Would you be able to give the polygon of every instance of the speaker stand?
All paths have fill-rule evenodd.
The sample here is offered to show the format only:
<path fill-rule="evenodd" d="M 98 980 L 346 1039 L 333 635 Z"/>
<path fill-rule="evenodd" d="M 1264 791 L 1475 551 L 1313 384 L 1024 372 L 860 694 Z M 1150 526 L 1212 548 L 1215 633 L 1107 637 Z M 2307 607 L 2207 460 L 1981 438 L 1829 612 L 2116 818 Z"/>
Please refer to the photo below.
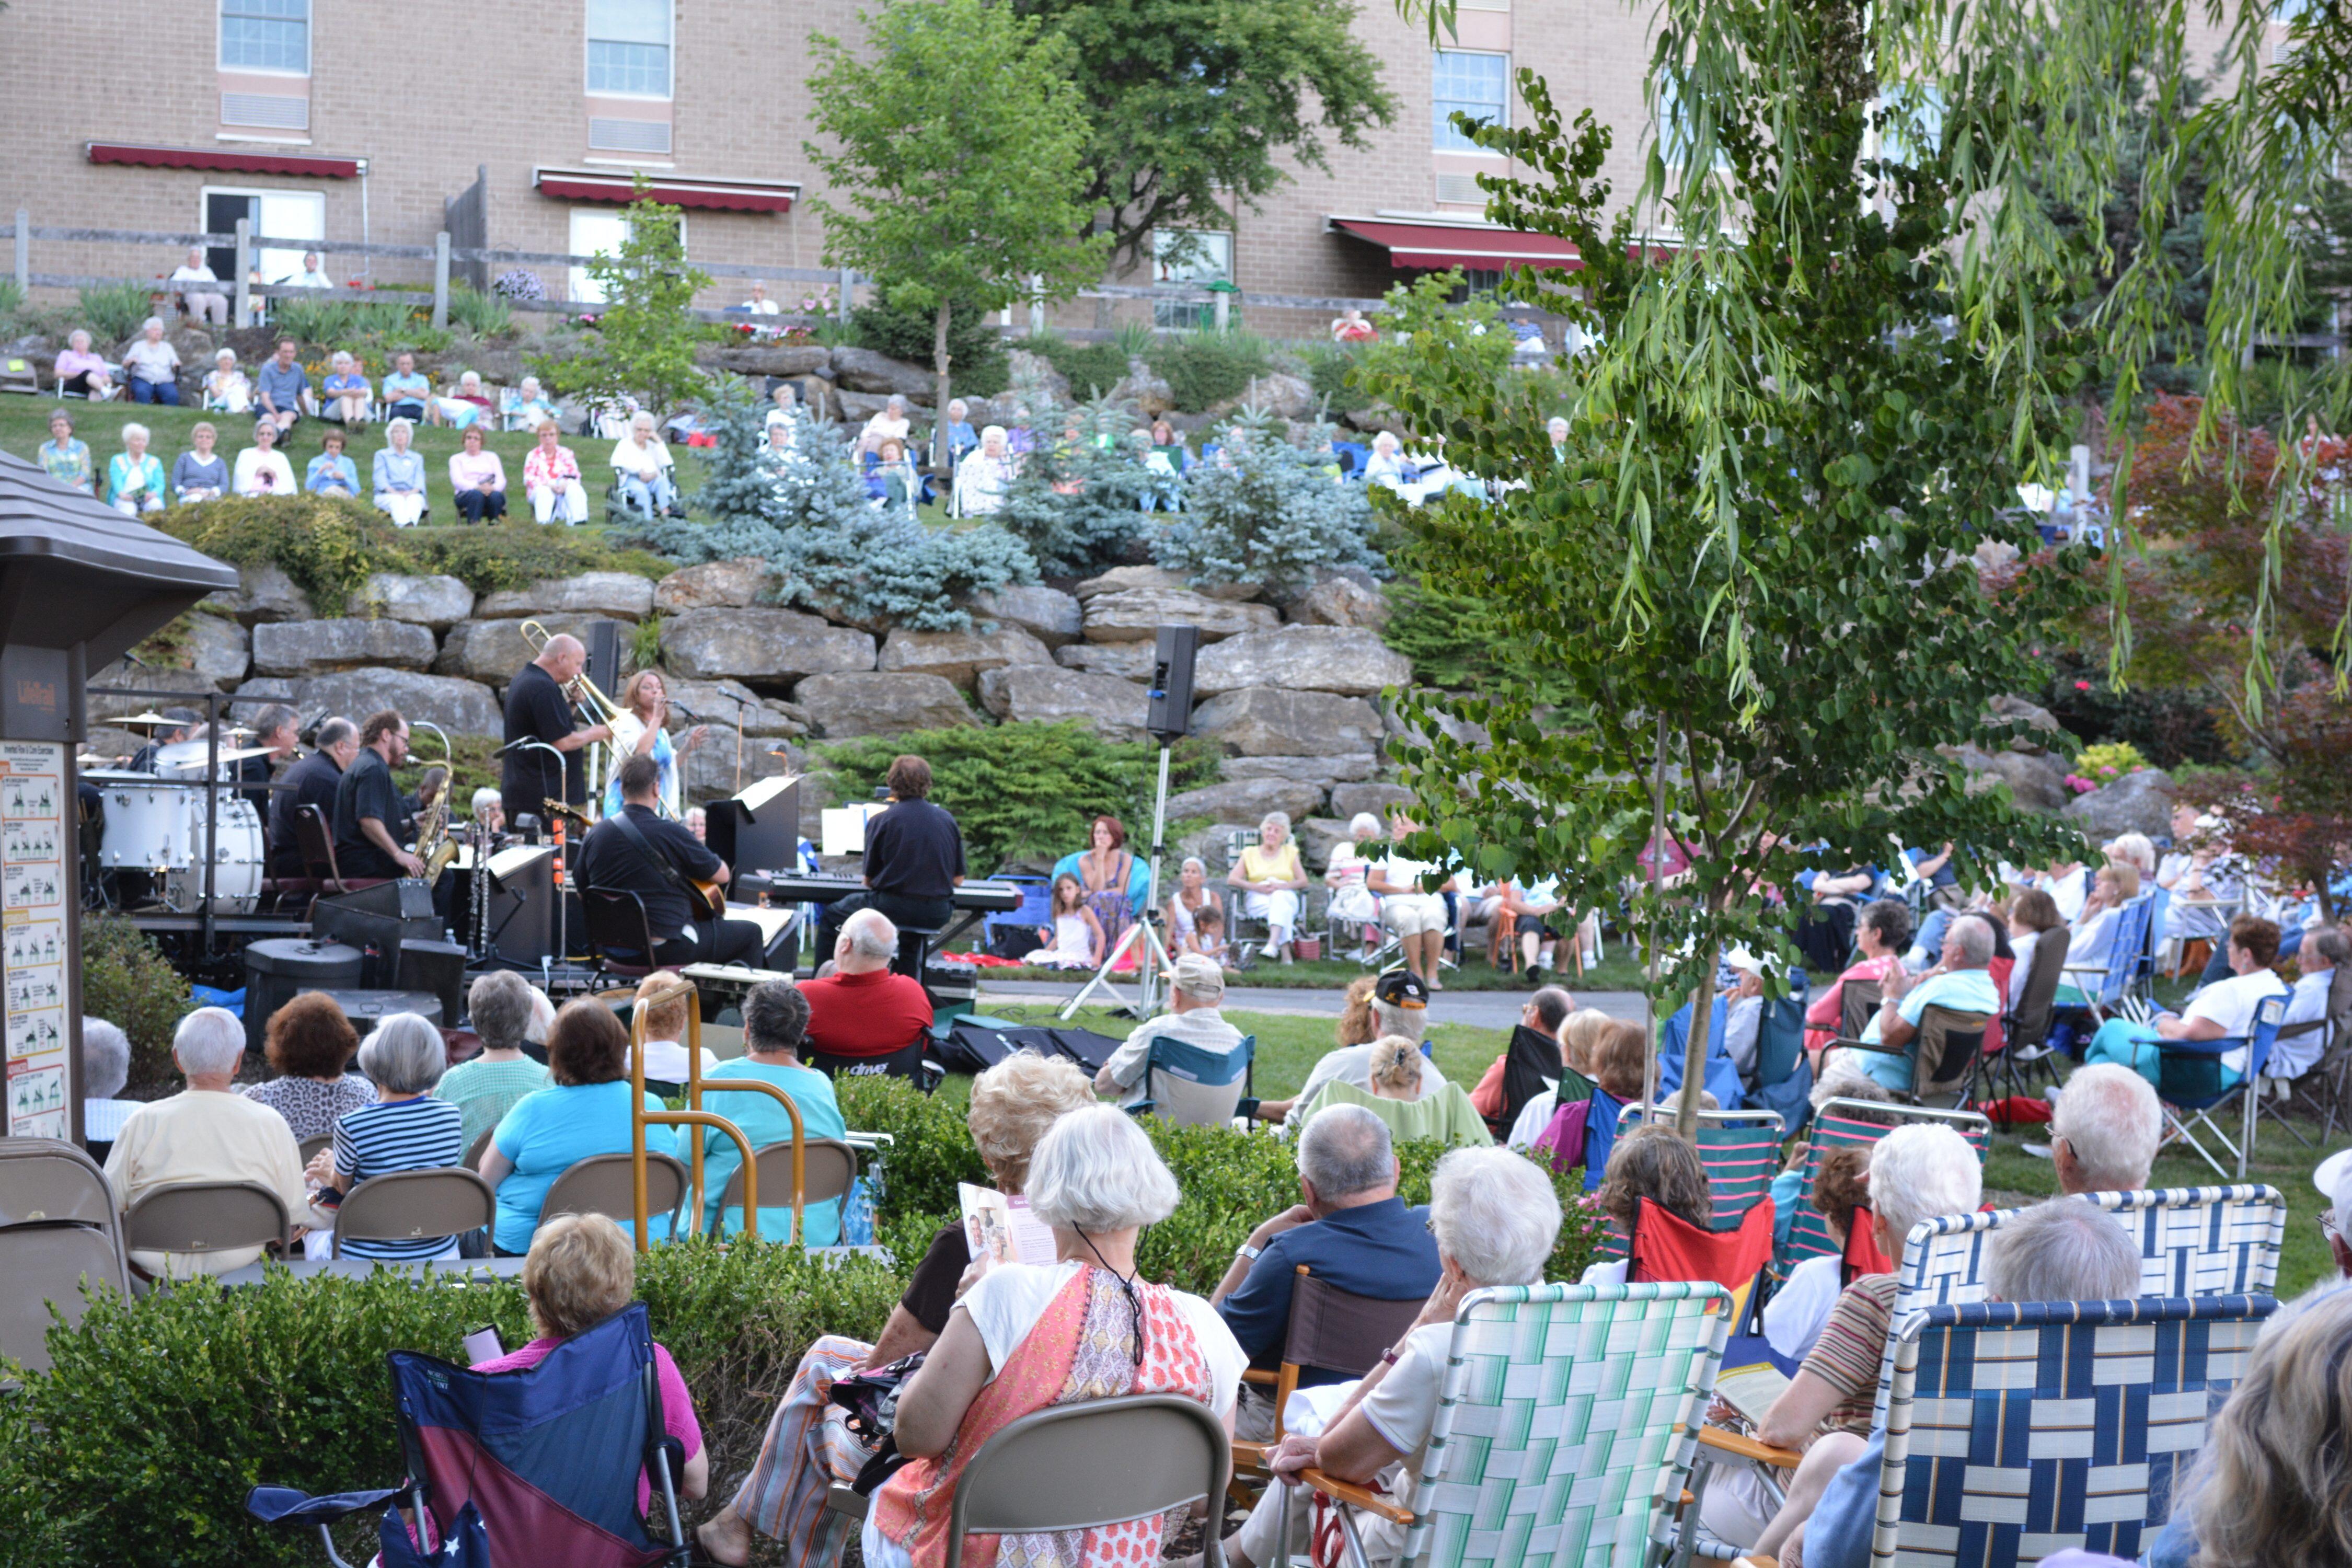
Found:
<path fill-rule="evenodd" d="M 1160 1010 L 1160 980 L 1164 970 L 1172 969 L 1172 961 L 1158 930 L 1158 900 L 1171 763 L 1171 738 L 1159 737 L 1160 753 L 1146 909 L 1107 955 L 1102 967 L 1058 1013 L 1063 1021 L 1072 1018 L 1099 987 L 1114 1000 L 1113 1011 L 1143 1021 Z M 1109 977 L 1120 958 L 1138 945 L 1139 994 L 1132 1005 L 1121 1002 L 1118 990 Z"/>

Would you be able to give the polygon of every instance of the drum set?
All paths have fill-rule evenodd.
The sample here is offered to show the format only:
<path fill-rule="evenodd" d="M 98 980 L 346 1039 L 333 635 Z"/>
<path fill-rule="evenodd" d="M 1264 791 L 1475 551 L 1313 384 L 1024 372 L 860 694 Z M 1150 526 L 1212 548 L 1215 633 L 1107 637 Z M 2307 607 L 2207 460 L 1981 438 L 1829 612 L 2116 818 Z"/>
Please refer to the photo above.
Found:
<path fill-rule="evenodd" d="M 155 752 L 153 773 L 118 767 L 85 766 L 79 778 L 100 793 L 102 819 L 96 865 L 103 901 L 118 909 L 159 908 L 176 913 L 197 913 L 205 908 L 207 870 L 211 878 L 211 907 L 215 912 L 243 914 L 255 910 L 264 891 L 266 826 L 252 804 L 237 792 L 239 768 L 246 759 L 268 754 L 268 748 L 223 746 L 200 739 L 166 745 Z M 173 721 L 159 714 L 144 713 L 113 722 L 128 727 L 164 727 Z M 223 732 L 226 740 L 250 739 L 252 731 L 234 729 Z"/>

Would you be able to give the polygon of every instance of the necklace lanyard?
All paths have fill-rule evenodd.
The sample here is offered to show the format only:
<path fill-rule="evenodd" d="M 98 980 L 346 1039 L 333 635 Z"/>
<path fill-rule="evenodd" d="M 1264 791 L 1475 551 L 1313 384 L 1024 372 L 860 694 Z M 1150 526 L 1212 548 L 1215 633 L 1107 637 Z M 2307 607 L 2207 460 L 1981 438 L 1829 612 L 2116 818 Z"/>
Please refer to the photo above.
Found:
<path fill-rule="evenodd" d="M 1103 1270 L 1111 1273 L 1128 1300 L 1134 1314 L 1134 1363 L 1139 1369 L 1144 1363 L 1144 1313 L 1139 1296 L 1131 1277 L 1121 1274 L 1108 1264 L 1092 1240 L 1083 1230 L 1076 1232 L 1094 1255 Z"/>

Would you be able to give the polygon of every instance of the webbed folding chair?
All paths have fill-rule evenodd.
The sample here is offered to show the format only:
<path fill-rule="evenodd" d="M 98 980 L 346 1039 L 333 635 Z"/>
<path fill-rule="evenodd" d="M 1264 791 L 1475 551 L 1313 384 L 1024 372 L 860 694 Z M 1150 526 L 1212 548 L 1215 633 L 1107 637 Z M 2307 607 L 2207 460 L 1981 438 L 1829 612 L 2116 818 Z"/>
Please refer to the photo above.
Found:
<path fill-rule="evenodd" d="M 2062 971 L 2066 980 L 2082 990 L 2094 1018 L 2103 1022 L 2111 1016 L 2141 1016 L 2131 1010 L 2132 988 L 2140 973 L 2150 921 L 2149 897 L 2145 894 L 2126 902 L 2119 910 L 2105 965 L 2067 964 Z"/>
<path fill-rule="evenodd" d="M 350 1568 L 335 1550 L 331 1524 L 356 1512 L 384 1507 L 385 1563 L 417 1560 L 397 1499 L 430 1523 L 427 1538 L 467 1540 L 478 1523 L 489 1564 L 563 1563 L 568 1568 L 642 1568 L 689 1560 L 675 1492 L 685 1458 L 666 1433 L 654 1347 L 645 1304 L 635 1302 L 610 1319 L 556 1345 L 538 1365 L 522 1371 L 486 1374 L 414 1352 L 388 1353 L 400 1439 L 410 1476 L 399 1487 L 311 1497 L 289 1487 L 258 1486 L 247 1496 L 247 1510 L 262 1521 L 317 1528 L 334 1568 Z M 641 1472 L 649 1480 L 674 1546 L 657 1544 L 645 1532 L 635 1492 Z"/>
<path fill-rule="evenodd" d="M 1275 1414 L 1272 1437 L 1262 1444 L 1236 1438 L 1232 1445 L 1238 1479 L 1255 1487 L 1269 1479 L 1264 1455 L 1278 1445 L 1284 1434 L 1284 1412 L 1307 1367 L 1358 1379 L 1369 1373 L 1412 1326 L 1426 1299 L 1382 1300 L 1349 1292 L 1313 1276 L 1308 1265 L 1297 1268 L 1284 1343 L 1276 1370 L 1246 1369 L 1244 1381 L 1271 1390 Z"/>
<path fill-rule="evenodd" d="M 1179 1125 L 1221 1125 L 1234 1119 L 1247 1094 L 1254 1071 L 1255 1035 L 1248 1035 L 1230 1053 L 1218 1053 L 1164 1035 L 1152 1039 L 1145 1069 L 1145 1098 L 1128 1108 L 1131 1114 L 1155 1114 Z"/>
<path fill-rule="evenodd" d="M 1898 1317 L 1889 1339 L 1891 1377 L 1872 1563 L 2004 1565 L 2034 1562 L 2071 1546 L 2137 1561 L 2168 1517 L 2177 1476 L 2202 1447 L 2208 1420 L 2245 1369 L 2262 1323 L 2277 1306 L 2267 1294 L 2110 1301 L 1944 1304 Z"/>
<path fill-rule="evenodd" d="M 1699 1111 L 1696 1144 L 1708 1178 L 1714 1206 L 1714 1228 L 1718 1232 L 1737 1229 L 1759 1204 L 1768 1201 L 1771 1184 L 1780 1166 L 1781 1119 L 1775 1111 L 1756 1110 L 1703 1110 Z M 1629 1104 L 1619 1111 L 1620 1136 L 1627 1124 L 1644 1115 L 1652 1123 L 1675 1125 L 1677 1110 L 1672 1103 L 1645 1107 Z"/>
<path fill-rule="evenodd" d="M 1713 1281 L 1612 1286 L 1550 1284 L 1476 1289 L 1464 1299 L 1454 1323 L 1440 1402 L 1409 1508 L 1310 1468 L 1300 1475 L 1307 1488 L 1336 1503 L 1347 1568 L 1369 1568 L 1359 1515 L 1402 1528 L 1395 1568 L 1467 1568 L 1475 1563 L 1634 1563 L 1664 1546 L 1664 1510 L 1679 1496 L 1694 1456 L 1696 1426 L 1713 1386 L 1731 1317 L 1729 1293 Z M 1285 1508 L 1307 1505 L 1285 1489 Z"/>
<path fill-rule="evenodd" d="M 1836 1098 L 1825 1100 L 1815 1116 L 1787 1246 L 1776 1260 L 1776 1273 L 1783 1278 L 1795 1264 L 1811 1257 L 1836 1254 L 1841 1251 L 1824 1219 L 1811 1204 L 1823 1154 L 1832 1147 L 1873 1145 L 1895 1126 L 1920 1121 L 1948 1125 L 1960 1132 L 1982 1161 L 1989 1146 L 1990 1124 L 1986 1117 L 1972 1111 L 1944 1110 Z"/>

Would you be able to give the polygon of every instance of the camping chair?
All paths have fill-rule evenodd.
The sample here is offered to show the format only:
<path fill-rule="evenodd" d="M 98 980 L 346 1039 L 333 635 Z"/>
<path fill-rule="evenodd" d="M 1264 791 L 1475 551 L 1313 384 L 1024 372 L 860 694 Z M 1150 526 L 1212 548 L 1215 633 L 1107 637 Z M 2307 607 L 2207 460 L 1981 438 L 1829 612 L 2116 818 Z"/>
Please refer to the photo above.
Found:
<path fill-rule="evenodd" d="M 1804 1019 L 1811 989 L 1801 971 L 1790 973 L 1789 995 L 1765 998 L 1758 1035 L 1753 1081 L 1746 1095 L 1751 1107 L 1770 1110 L 1779 1116 L 1785 1129 L 1810 1115 L 1809 1098 L 1814 1076 L 1803 1050 Z"/>
<path fill-rule="evenodd" d="M 52 1304 L 68 1327 L 87 1311 L 84 1286 L 103 1287 L 127 1297 L 130 1277 L 112 1193 L 97 1163 L 79 1149 L 60 1140 L 0 1139 L 0 1358 L 14 1360 L 31 1371 L 45 1371 L 50 1363 L 47 1344 Z"/>
<path fill-rule="evenodd" d="M 1405 1531 L 1396 1568 L 1465 1568 L 1475 1563 L 1639 1562 L 1667 1544 L 1662 1509 L 1679 1495 L 1694 1458 L 1696 1428 L 1715 1378 L 1731 1312 L 1729 1293 L 1713 1281 L 1613 1286 L 1549 1284 L 1475 1289 L 1457 1310 L 1448 1351 L 1449 1373 L 1413 1489 L 1414 1510 L 1309 1468 L 1301 1482 L 1335 1503 L 1348 1568 L 1368 1568 L 1354 1512 L 1378 1515 Z M 1294 1488 L 1282 1492 L 1285 1532 Z"/>
<path fill-rule="evenodd" d="M 2321 1053 L 2303 1073 L 2287 1081 L 2295 1086 L 2292 1092 L 2303 1096 L 2314 1114 L 2327 1118 L 2323 1138 L 2331 1135 L 2345 1088 L 2344 1068 L 2349 1057 L 2344 1048 L 2352 1041 L 2352 965 L 2338 965 L 2332 974 L 2326 1010 L 2321 1018 L 2283 1026 L 2276 1039 L 2283 1041 L 2317 1033 L 2323 1037 Z M 2262 1109 L 2290 1127 L 2282 1114 L 2265 1102 Z"/>
<path fill-rule="evenodd" d="M 142 1193 L 130 1206 L 122 1226 L 124 1251 L 196 1255 L 276 1244 L 283 1249 L 292 1245 L 290 1220 L 283 1200 L 275 1190 L 254 1182 L 198 1182 L 164 1184 Z"/>
<path fill-rule="evenodd" d="M 788 1207 L 793 1212 L 790 1233 L 779 1238 L 762 1231 L 762 1240 L 802 1243 L 804 1234 L 804 1207 L 847 1197 L 858 1175 L 856 1153 L 845 1141 L 815 1138 L 797 1145 L 790 1140 L 764 1144 L 755 1151 L 761 1200 L 760 1210 Z M 745 1186 L 743 1170 L 740 1163 L 731 1172 L 719 1205 L 722 1225 L 727 1209 L 741 1207 Z M 795 1184 L 793 1152 L 796 1146 L 802 1151 L 799 1183 Z M 706 1095 L 724 1083 L 705 1081 Z"/>
<path fill-rule="evenodd" d="M 2168 1516 L 2177 1478 L 2201 1447 L 2209 1419 L 2244 1369 L 2263 1321 L 2277 1306 L 2267 1294 L 2095 1302 L 1985 1303 L 1937 1306 L 1896 1319 L 1889 1342 L 1891 1373 L 1873 1563 L 2027 1563 L 2071 1546 L 2137 1560 Z"/>
<path fill-rule="evenodd" d="M 2111 1016 L 2130 1016 L 2129 1002 L 2135 982 L 2139 973 L 2149 921 L 2149 906 L 2147 894 L 2126 903 L 2119 911 L 2106 964 L 2103 966 L 2065 964 L 2062 973 L 2083 992 L 2094 1020 L 2103 1022 Z"/>
<path fill-rule="evenodd" d="M 344 878 L 337 864 L 332 834 L 324 814 L 315 805 L 305 805 L 296 807 L 295 824 L 298 847 L 311 878 L 324 890 L 338 894 L 381 886 L 389 879 Z"/>
<path fill-rule="evenodd" d="M 2278 994 L 2258 1003 L 2250 1037 L 2202 1040 L 2168 1039 L 2158 1041 L 2159 1069 L 2158 1095 L 2170 1137 L 2188 1143 L 2225 1182 L 2231 1177 L 2191 1130 L 2200 1126 L 2237 1160 L 2237 1180 L 2243 1181 L 2258 1128 L 2257 1106 L 2262 1071 L 2277 1037 L 2289 996 Z M 2233 1142 L 2210 1113 L 2227 1106 L 2233 1098 L 2242 1103 L 2241 1140 Z M 2248 1053 L 2243 1073 L 2231 1080 L 2220 1059 L 2224 1053 L 2242 1048 Z"/>
<path fill-rule="evenodd" d="M 1924 1006 L 1913 1040 L 1900 1049 L 1855 1038 L 1837 1038 L 1832 1045 L 1853 1052 L 1897 1057 L 1908 1055 L 1914 1063 L 1910 1100 L 1916 1103 L 1949 1098 L 1952 1110 L 1964 1106 L 1980 1067 L 1990 1014 L 1959 1011 L 1936 1003 Z"/>
<path fill-rule="evenodd" d="M 1714 1200 L 1713 1228 L 1719 1233 L 1738 1229 L 1758 1205 L 1767 1202 L 1772 1183 L 1780 1167 L 1781 1120 L 1775 1111 L 1748 1110 L 1701 1110 L 1698 1114 L 1697 1144 Z M 1619 1114 L 1619 1136 L 1629 1122 L 1645 1114 L 1649 1121 L 1670 1126 L 1676 1121 L 1676 1106 L 1667 1103 L 1645 1108 L 1637 1104 L 1623 1106 Z"/>
<path fill-rule="evenodd" d="M 343 1199 L 337 1212 L 331 1256 L 340 1259 L 349 1240 L 412 1242 L 435 1237 L 457 1238 L 469 1232 L 493 1226 L 498 1214 L 495 1193 L 479 1174 L 466 1169 L 420 1169 L 389 1173 L 361 1181 Z"/>
<path fill-rule="evenodd" d="M 1246 1369 L 1244 1382 L 1273 1390 L 1274 1423 L 1272 1436 L 1263 1444 L 1236 1439 L 1233 1446 L 1236 1470 L 1248 1469 L 1258 1485 L 1269 1479 L 1264 1455 L 1279 1445 L 1284 1435 L 1284 1413 L 1306 1367 L 1358 1379 L 1368 1373 L 1412 1326 L 1424 1302 L 1420 1300 L 1383 1300 L 1350 1293 L 1313 1276 L 1307 1264 L 1297 1266 L 1288 1321 L 1277 1370 Z"/>
<path fill-rule="evenodd" d="M 1732 1298 L 1731 1333 L 1726 1344 L 1740 1344 L 1738 1363 L 1744 1365 L 1770 1354 L 1760 1337 L 1747 1334 L 1752 1312 L 1760 1308 L 1763 1278 L 1769 1266 L 1773 1247 L 1774 1209 L 1769 1199 L 1753 1206 L 1736 1228 L 1700 1230 L 1643 1196 L 1638 1199 L 1629 1253 L 1628 1282 L 1635 1284 L 1685 1280 L 1713 1281 L 1729 1290 Z"/>
<path fill-rule="evenodd" d="M 1255 1035 L 1246 1035 L 1232 1052 L 1219 1053 L 1163 1035 L 1151 1039 L 1144 1074 L 1145 1098 L 1128 1107 L 1131 1114 L 1156 1114 L 1178 1125 L 1223 1125 L 1236 1116 L 1254 1079 Z"/>
<path fill-rule="evenodd" d="M 619 1152 L 586 1157 L 565 1169 L 551 1185 L 542 1203 L 539 1223 L 566 1213 L 602 1214 L 628 1229 L 635 1222 L 632 1155 Z M 647 1221 L 655 1237 L 667 1237 L 689 1186 L 687 1165 L 674 1155 L 647 1150 Z"/>
<path fill-rule="evenodd" d="M 1222 1494 L 1229 1469 L 1231 1451 L 1221 1424 L 1206 1405 L 1173 1394 L 1146 1394 L 1077 1402 L 1042 1409 L 1005 1426 L 984 1444 L 958 1479 L 950 1505 L 943 1568 L 960 1568 L 967 1532 L 999 1535 L 1070 1531 L 1150 1518 Z M 827 1510 L 861 1521 L 868 1510 L 869 1499 L 837 1484 L 828 1493 Z M 1221 1568 L 1223 1560 L 1213 1508 L 1202 1554 L 1204 1568 Z"/>
<path fill-rule="evenodd" d="M 2268 1292 L 2274 1283 L 2286 1213 L 2284 1199 L 2272 1186 L 2251 1185 L 2095 1193 L 2082 1199 L 2109 1211 L 2140 1251 L 2143 1266 L 2140 1295 L 2154 1297 L 2198 1297 Z M 1935 1218 L 1919 1224 L 1904 1241 L 1895 1317 L 1921 1307 L 1976 1303 L 1983 1299 L 1984 1258 L 1990 1237 L 2023 1210 L 2005 1209 Z"/>
<path fill-rule="evenodd" d="M 2027 1076 L 2035 1071 L 2055 1078 L 2049 1062 L 2048 1037 L 2054 1016 L 2056 991 L 2062 977 L 2071 932 L 2061 925 L 2042 933 L 2034 947 L 2032 965 L 2021 998 L 2003 1014 L 2004 1047 L 1998 1052 L 1988 1052 L 1980 1063 L 1986 1099 L 2000 1099 L 2004 1086 L 2009 1096 L 2022 1096 L 2028 1090 Z"/>
<path fill-rule="evenodd" d="M 1502 1075 L 1502 1103 L 1496 1117 L 1488 1119 L 1489 1127 L 1498 1141 L 1506 1136 L 1529 1100 L 1548 1091 L 1557 1091 L 1563 1069 L 1562 1047 L 1556 1037 L 1525 1024 L 1516 1024 L 1507 1047 Z"/>
<path fill-rule="evenodd" d="M 585 940 L 600 971 L 619 979 L 640 979 L 656 971 L 653 960 L 656 946 L 642 899 L 637 893 L 625 889 L 589 887 L 581 889 Z M 633 961 L 612 956 L 615 951 L 637 955 Z"/>
<path fill-rule="evenodd" d="M 331 1565 L 352 1568 L 336 1552 L 331 1527 L 338 1520 L 386 1505 L 382 1528 L 387 1563 L 417 1559 L 400 1500 L 419 1521 L 430 1514 L 432 1540 L 470 1544 L 465 1564 L 561 1563 L 625 1568 L 687 1563 L 689 1540 L 680 1526 L 676 1488 L 685 1458 L 665 1430 L 656 1358 L 645 1304 L 635 1301 L 614 1316 L 555 1345 L 539 1364 L 524 1370 L 484 1374 L 416 1352 L 388 1353 L 396 1423 L 409 1477 L 394 1488 L 314 1496 L 286 1487 L 257 1486 L 247 1495 L 247 1511 L 264 1522 L 317 1528 Z M 646 1475 L 674 1546 L 656 1544 L 646 1532 L 635 1501 L 639 1473 Z"/>
<path fill-rule="evenodd" d="M 1991 1126 L 1986 1116 L 1971 1111 L 1943 1110 L 1833 1098 L 1822 1103 L 1814 1118 L 1787 1247 L 1776 1262 L 1776 1272 L 1783 1278 L 1796 1263 L 1811 1258 L 1840 1252 L 1825 1218 L 1811 1206 L 1822 1158 L 1831 1147 L 1873 1145 L 1895 1126 L 1918 1121 L 1948 1124 L 1962 1134 L 1982 1161 L 1987 1152 Z"/>

